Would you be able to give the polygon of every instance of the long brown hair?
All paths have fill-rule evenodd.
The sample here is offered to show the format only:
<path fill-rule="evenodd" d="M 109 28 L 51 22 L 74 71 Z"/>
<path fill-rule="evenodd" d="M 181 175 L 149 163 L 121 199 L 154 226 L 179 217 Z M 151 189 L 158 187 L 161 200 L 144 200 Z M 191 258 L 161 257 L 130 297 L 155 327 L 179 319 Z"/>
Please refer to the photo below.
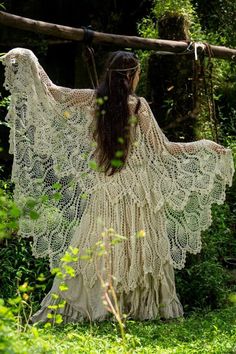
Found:
<path fill-rule="evenodd" d="M 108 59 L 103 77 L 97 89 L 97 104 L 96 127 L 94 136 L 97 143 L 96 153 L 98 164 L 107 175 L 111 175 L 122 169 L 126 160 L 128 154 L 130 142 L 130 126 L 129 122 L 130 114 L 128 103 L 128 97 L 132 93 L 133 81 L 135 74 L 139 67 L 139 61 L 132 52 L 118 51 L 111 53 Z M 139 109 L 136 107 L 136 111 Z"/>

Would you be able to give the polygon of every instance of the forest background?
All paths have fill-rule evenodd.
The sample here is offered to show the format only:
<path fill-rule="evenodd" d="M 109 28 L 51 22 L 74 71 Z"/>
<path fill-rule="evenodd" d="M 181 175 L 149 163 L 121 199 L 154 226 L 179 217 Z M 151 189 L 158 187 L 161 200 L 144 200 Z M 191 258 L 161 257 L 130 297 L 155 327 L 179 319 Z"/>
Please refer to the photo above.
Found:
<path fill-rule="evenodd" d="M 8 143 L 9 129 L 5 121 L 9 100 L 8 94 L 3 88 L 4 74 L 2 66 L 0 72 L 0 266 L 0 353 L 53 352 L 113 352 L 152 352 L 156 350 L 165 353 L 190 352 L 235 353 L 236 245 L 236 183 L 235 178 L 231 189 L 227 190 L 226 203 L 222 206 L 215 206 L 213 210 L 213 224 L 203 235 L 202 252 L 196 256 L 189 256 L 184 270 L 176 272 L 177 291 L 184 306 L 186 321 L 162 325 L 159 321 L 144 324 L 127 321 L 126 326 L 126 340 L 121 341 L 115 324 L 75 326 L 37 329 L 28 325 L 29 314 L 39 308 L 39 303 L 50 288 L 53 277 L 50 273 L 47 260 L 34 258 L 31 254 L 31 240 L 17 238 L 19 212 L 12 199 L 13 186 L 10 181 L 12 158 L 8 153 Z M 201 138 L 209 138 L 231 148 L 236 161 L 236 71 L 235 58 L 231 60 L 209 59 L 200 53 L 197 61 L 191 56 L 162 55 L 153 51 L 135 50 L 142 64 L 142 74 L 138 94 L 146 97 L 150 103 L 157 120 L 170 140 L 181 141 L 191 141 Z M 236 48 L 236 2 L 228 0 L 191 1 L 187 0 L 132 0 L 128 1 L 64 0 L 6 0 L 0 4 L 1 10 L 21 16 L 74 27 L 90 26 L 97 31 L 143 37 L 194 41 Z M 15 47 L 24 47 L 33 50 L 53 82 L 61 86 L 76 87 L 91 87 L 86 62 L 83 55 L 84 44 L 14 29 L 0 25 L 0 52 L 4 53 Z M 98 73 L 102 72 L 103 64 L 108 52 L 118 48 L 98 45 L 94 49 Z"/>

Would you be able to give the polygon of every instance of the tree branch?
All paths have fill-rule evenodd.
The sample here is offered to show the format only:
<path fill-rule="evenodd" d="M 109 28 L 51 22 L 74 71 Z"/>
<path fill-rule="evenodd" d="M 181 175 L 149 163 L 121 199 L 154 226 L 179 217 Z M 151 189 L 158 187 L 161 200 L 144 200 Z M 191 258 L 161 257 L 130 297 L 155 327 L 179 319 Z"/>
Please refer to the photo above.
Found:
<path fill-rule="evenodd" d="M 188 46 L 188 43 L 181 41 L 176 41 L 157 39 L 150 39 L 133 36 L 129 36 L 110 34 L 94 31 L 93 34 L 93 43 L 95 44 L 114 45 L 119 47 L 152 50 L 163 52 L 181 53 L 187 50 Z M 69 40 L 79 41 L 83 41 L 84 37 L 84 29 L 70 27 L 34 20 L 0 11 L 0 24 L 24 30 L 48 35 Z M 213 57 L 218 58 L 236 60 L 236 49 L 231 49 L 226 47 L 209 45 L 209 50 L 205 50 L 206 56 L 210 52 Z"/>

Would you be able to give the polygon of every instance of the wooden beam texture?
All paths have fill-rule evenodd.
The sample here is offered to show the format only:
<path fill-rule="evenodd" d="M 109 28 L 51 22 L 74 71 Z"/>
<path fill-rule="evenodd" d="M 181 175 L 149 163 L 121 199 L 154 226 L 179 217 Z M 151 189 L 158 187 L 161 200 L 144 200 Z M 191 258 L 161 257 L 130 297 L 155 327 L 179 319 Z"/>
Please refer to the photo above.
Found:
<path fill-rule="evenodd" d="M 126 48 L 153 50 L 162 52 L 181 53 L 185 52 L 190 44 L 183 41 L 176 41 L 157 39 L 150 39 L 134 36 L 130 36 L 111 34 L 93 31 L 93 36 L 92 43 L 96 44 L 111 45 Z M 85 33 L 83 28 L 76 28 L 50 23 L 35 20 L 11 14 L 6 12 L 0 11 L 0 24 L 23 30 L 39 33 L 69 40 L 79 41 L 83 41 Z M 212 57 L 216 58 L 236 60 L 236 49 L 233 49 L 221 46 L 208 45 L 209 50 L 204 51 L 208 56 L 210 51 Z"/>

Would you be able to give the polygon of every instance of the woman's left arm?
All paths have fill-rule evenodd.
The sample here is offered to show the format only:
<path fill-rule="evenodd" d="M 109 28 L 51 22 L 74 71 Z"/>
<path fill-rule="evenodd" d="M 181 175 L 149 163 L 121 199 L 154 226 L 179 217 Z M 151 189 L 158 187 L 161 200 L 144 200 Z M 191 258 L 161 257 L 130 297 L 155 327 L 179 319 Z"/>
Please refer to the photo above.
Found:
<path fill-rule="evenodd" d="M 172 142 L 168 140 L 168 139 L 159 126 L 147 102 L 144 98 L 141 98 L 141 106 L 139 114 L 139 121 L 141 129 L 150 146 L 152 146 L 154 150 L 158 151 L 163 150 L 167 150 L 171 154 L 176 156 L 183 153 L 188 154 L 193 154 L 197 152 L 202 149 L 208 149 L 218 154 L 223 155 L 229 153 L 231 149 L 228 149 L 210 140 L 203 139 L 193 142 L 184 143 L 176 142 Z"/>

